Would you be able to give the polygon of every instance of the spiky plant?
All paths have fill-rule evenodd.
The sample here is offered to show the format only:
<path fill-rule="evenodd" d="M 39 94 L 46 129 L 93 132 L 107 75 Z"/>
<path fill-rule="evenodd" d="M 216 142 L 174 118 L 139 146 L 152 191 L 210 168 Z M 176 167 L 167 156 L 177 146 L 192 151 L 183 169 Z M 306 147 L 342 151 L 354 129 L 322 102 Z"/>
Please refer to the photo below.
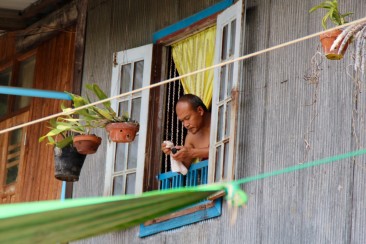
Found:
<path fill-rule="evenodd" d="M 313 7 L 309 10 L 309 14 L 319 9 L 325 9 L 328 11 L 327 12 L 322 19 L 322 25 L 325 31 L 327 28 L 327 23 L 329 19 L 332 22 L 337 26 L 342 25 L 346 23 L 345 17 L 349 16 L 349 15 L 353 14 L 352 12 L 344 13 L 346 14 L 341 14 L 338 8 L 338 0 L 335 0 L 331 1 L 327 0 Z"/>
<path fill-rule="evenodd" d="M 108 101 L 103 103 L 103 107 L 99 107 L 95 105 L 79 110 L 75 111 L 75 113 L 81 116 L 87 122 L 95 127 L 105 127 L 107 123 L 118 122 L 131 122 L 138 123 L 130 118 L 129 119 L 128 113 L 124 112 L 121 116 L 117 116 L 117 113 L 112 109 L 110 101 Z M 73 107 L 77 108 L 91 103 L 89 96 L 84 97 L 70 93 L 67 93 L 71 96 L 73 103 Z M 99 100 L 103 100 L 109 98 L 102 89 L 98 85 L 94 84 L 87 84 L 86 87 L 88 90 L 92 91 Z"/>
<path fill-rule="evenodd" d="M 46 135 L 39 137 L 39 142 L 41 142 L 47 138 L 48 140 L 48 144 L 53 145 L 59 148 L 63 148 L 72 144 L 74 134 L 89 134 L 89 129 L 87 125 L 81 123 L 81 119 L 74 118 L 70 115 L 60 116 L 61 117 L 54 118 L 49 121 L 49 131 Z"/>

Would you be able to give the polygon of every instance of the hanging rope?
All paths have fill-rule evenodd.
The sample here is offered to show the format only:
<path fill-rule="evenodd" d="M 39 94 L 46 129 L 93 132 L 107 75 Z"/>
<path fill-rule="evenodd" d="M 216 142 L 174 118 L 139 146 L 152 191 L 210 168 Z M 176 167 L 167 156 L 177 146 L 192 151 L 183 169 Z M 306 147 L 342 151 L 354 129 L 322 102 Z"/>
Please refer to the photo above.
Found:
<path fill-rule="evenodd" d="M 247 59 L 288 46 L 304 41 L 328 32 L 348 26 L 364 22 L 366 21 L 366 17 L 355 21 L 323 31 L 319 32 L 300 38 L 287 42 L 265 49 L 249 54 L 230 60 L 223 62 L 217 64 L 209 67 L 204 68 L 176 77 L 172 78 L 134 90 L 114 96 L 95 102 L 70 110 L 66 112 L 62 112 L 48 116 L 16 126 L 5 129 L 0 131 L 0 135 L 1 134 L 21 128 L 52 119 L 60 116 L 67 115 L 71 114 L 77 111 L 106 102 L 126 96 L 149 89 L 164 85 L 177 80 L 209 70 Z"/>

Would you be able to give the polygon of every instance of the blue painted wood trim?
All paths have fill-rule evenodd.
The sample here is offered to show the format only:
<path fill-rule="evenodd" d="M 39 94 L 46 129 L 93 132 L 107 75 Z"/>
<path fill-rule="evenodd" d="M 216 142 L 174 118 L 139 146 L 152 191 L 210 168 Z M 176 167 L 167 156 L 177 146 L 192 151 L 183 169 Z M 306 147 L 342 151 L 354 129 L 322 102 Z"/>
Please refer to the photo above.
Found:
<path fill-rule="evenodd" d="M 221 11 L 232 5 L 233 1 L 234 0 L 224 0 L 220 2 L 193 15 L 178 22 L 174 24 L 164 28 L 158 31 L 153 34 L 153 43 L 156 43 L 158 40 L 163 38 L 175 32 L 185 28 L 201 20 Z"/>
<path fill-rule="evenodd" d="M 176 176 L 181 176 L 181 174 L 176 172 L 172 172 L 170 171 L 165 173 L 160 174 L 159 173 L 158 180 L 162 180 L 169 179 Z M 189 171 L 200 169 L 204 167 L 208 166 L 208 160 L 205 160 L 191 165 L 189 169 Z"/>
<path fill-rule="evenodd" d="M 214 206 L 210 208 L 202 210 L 176 218 L 171 219 L 163 222 L 146 226 L 143 224 L 140 225 L 140 230 L 139 237 L 144 237 L 158 233 L 164 231 L 173 229 L 197 222 L 216 217 L 220 216 L 222 211 L 222 198 L 218 198 L 215 202 Z M 209 202 L 206 201 L 198 204 L 203 204 Z"/>
<path fill-rule="evenodd" d="M 62 184 L 61 198 L 60 196 L 61 201 L 64 201 L 66 197 L 66 181 L 63 181 Z"/>
<path fill-rule="evenodd" d="M 175 218 L 159 223 L 153 224 L 148 226 L 140 225 L 140 232 L 139 236 L 143 237 L 158 233 L 164 231 L 169 230 L 208 219 L 220 216 L 221 214 L 222 202 L 222 198 L 214 200 L 214 206 L 210 208 L 201 210 Z M 187 186 L 195 186 L 199 183 L 198 180 L 198 172 L 200 172 L 201 184 L 207 184 L 208 159 L 197 163 L 192 164 L 186 176 L 173 172 L 168 172 L 160 174 L 157 178 L 161 183 L 161 190 L 172 188 L 182 187 Z M 193 205 L 191 205 L 182 209 L 187 209 L 204 204 L 206 204 L 210 201 L 206 200 Z"/>
<path fill-rule="evenodd" d="M 13 87 L 7 86 L 0 86 L 0 94 L 23 96 L 37 97 L 44 98 L 56 99 L 65 100 L 72 100 L 70 96 L 66 93 L 64 92 L 60 92 L 45 90 L 34 89 L 28 88 Z"/>

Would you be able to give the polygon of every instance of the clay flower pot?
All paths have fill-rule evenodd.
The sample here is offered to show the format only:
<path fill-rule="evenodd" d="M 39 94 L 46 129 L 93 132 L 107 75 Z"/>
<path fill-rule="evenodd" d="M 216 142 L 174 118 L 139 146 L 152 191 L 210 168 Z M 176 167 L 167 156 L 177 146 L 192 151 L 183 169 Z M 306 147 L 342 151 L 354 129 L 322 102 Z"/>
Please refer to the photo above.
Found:
<path fill-rule="evenodd" d="M 323 50 L 325 54 L 326 57 L 331 60 L 338 60 L 342 59 L 346 50 L 348 46 L 349 42 L 345 45 L 341 53 L 339 55 L 338 53 L 338 49 L 336 49 L 332 51 L 330 51 L 330 49 L 333 43 L 342 32 L 342 30 L 338 30 L 340 29 L 332 31 L 331 31 L 320 35 L 320 40 L 322 44 Z"/>
<path fill-rule="evenodd" d="M 139 125 L 138 123 L 130 122 L 119 122 L 117 123 L 111 123 L 107 124 L 105 128 L 107 131 L 109 135 L 110 140 L 114 142 L 123 143 L 127 143 L 132 142 L 135 138 L 136 134 L 139 130 Z"/>
<path fill-rule="evenodd" d="M 78 136 L 74 136 L 73 141 L 74 146 L 80 154 L 92 154 L 96 152 L 98 148 L 101 143 L 101 138 L 95 135 L 76 135 Z"/>

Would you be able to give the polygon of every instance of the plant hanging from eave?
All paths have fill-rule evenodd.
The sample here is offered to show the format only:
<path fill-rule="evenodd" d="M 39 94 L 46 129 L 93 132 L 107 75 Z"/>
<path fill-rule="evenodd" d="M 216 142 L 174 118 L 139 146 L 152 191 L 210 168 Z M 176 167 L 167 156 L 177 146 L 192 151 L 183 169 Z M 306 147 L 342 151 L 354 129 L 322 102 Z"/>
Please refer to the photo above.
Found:
<path fill-rule="evenodd" d="M 348 42 L 354 40 L 355 44 L 355 54 L 354 69 L 356 72 L 361 71 L 361 73 L 364 73 L 366 61 L 366 22 L 362 23 L 358 24 L 352 25 L 343 30 L 341 34 L 336 39 L 331 47 L 331 50 L 337 50 L 338 48 L 338 53 L 341 53 L 345 48 Z"/>
<path fill-rule="evenodd" d="M 343 25 L 343 24 L 347 23 L 346 18 L 350 15 L 354 13 L 348 12 L 344 14 L 341 13 L 338 8 L 338 1 L 336 0 L 331 1 L 327 0 L 311 8 L 309 11 L 311 13 L 319 9 L 324 9 L 328 12 L 323 16 L 322 21 L 322 25 L 325 31 L 327 28 L 327 22 L 330 20 L 334 25 L 339 26 Z M 342 59 L 345 52 L 349 43 L 350 43 L 351 39 L 347 40 L 342 50 L 336 50 L 337 46 L 335 46 L 332 51 L 331 47 L 337 37 L 342 33 L 342 29 L 335 29 L 337 30 L 330 31 L 320 35 L 320 40 L 322 43 L 323 50 L 327 58 L 333 60 L 337 60 Z"/>

